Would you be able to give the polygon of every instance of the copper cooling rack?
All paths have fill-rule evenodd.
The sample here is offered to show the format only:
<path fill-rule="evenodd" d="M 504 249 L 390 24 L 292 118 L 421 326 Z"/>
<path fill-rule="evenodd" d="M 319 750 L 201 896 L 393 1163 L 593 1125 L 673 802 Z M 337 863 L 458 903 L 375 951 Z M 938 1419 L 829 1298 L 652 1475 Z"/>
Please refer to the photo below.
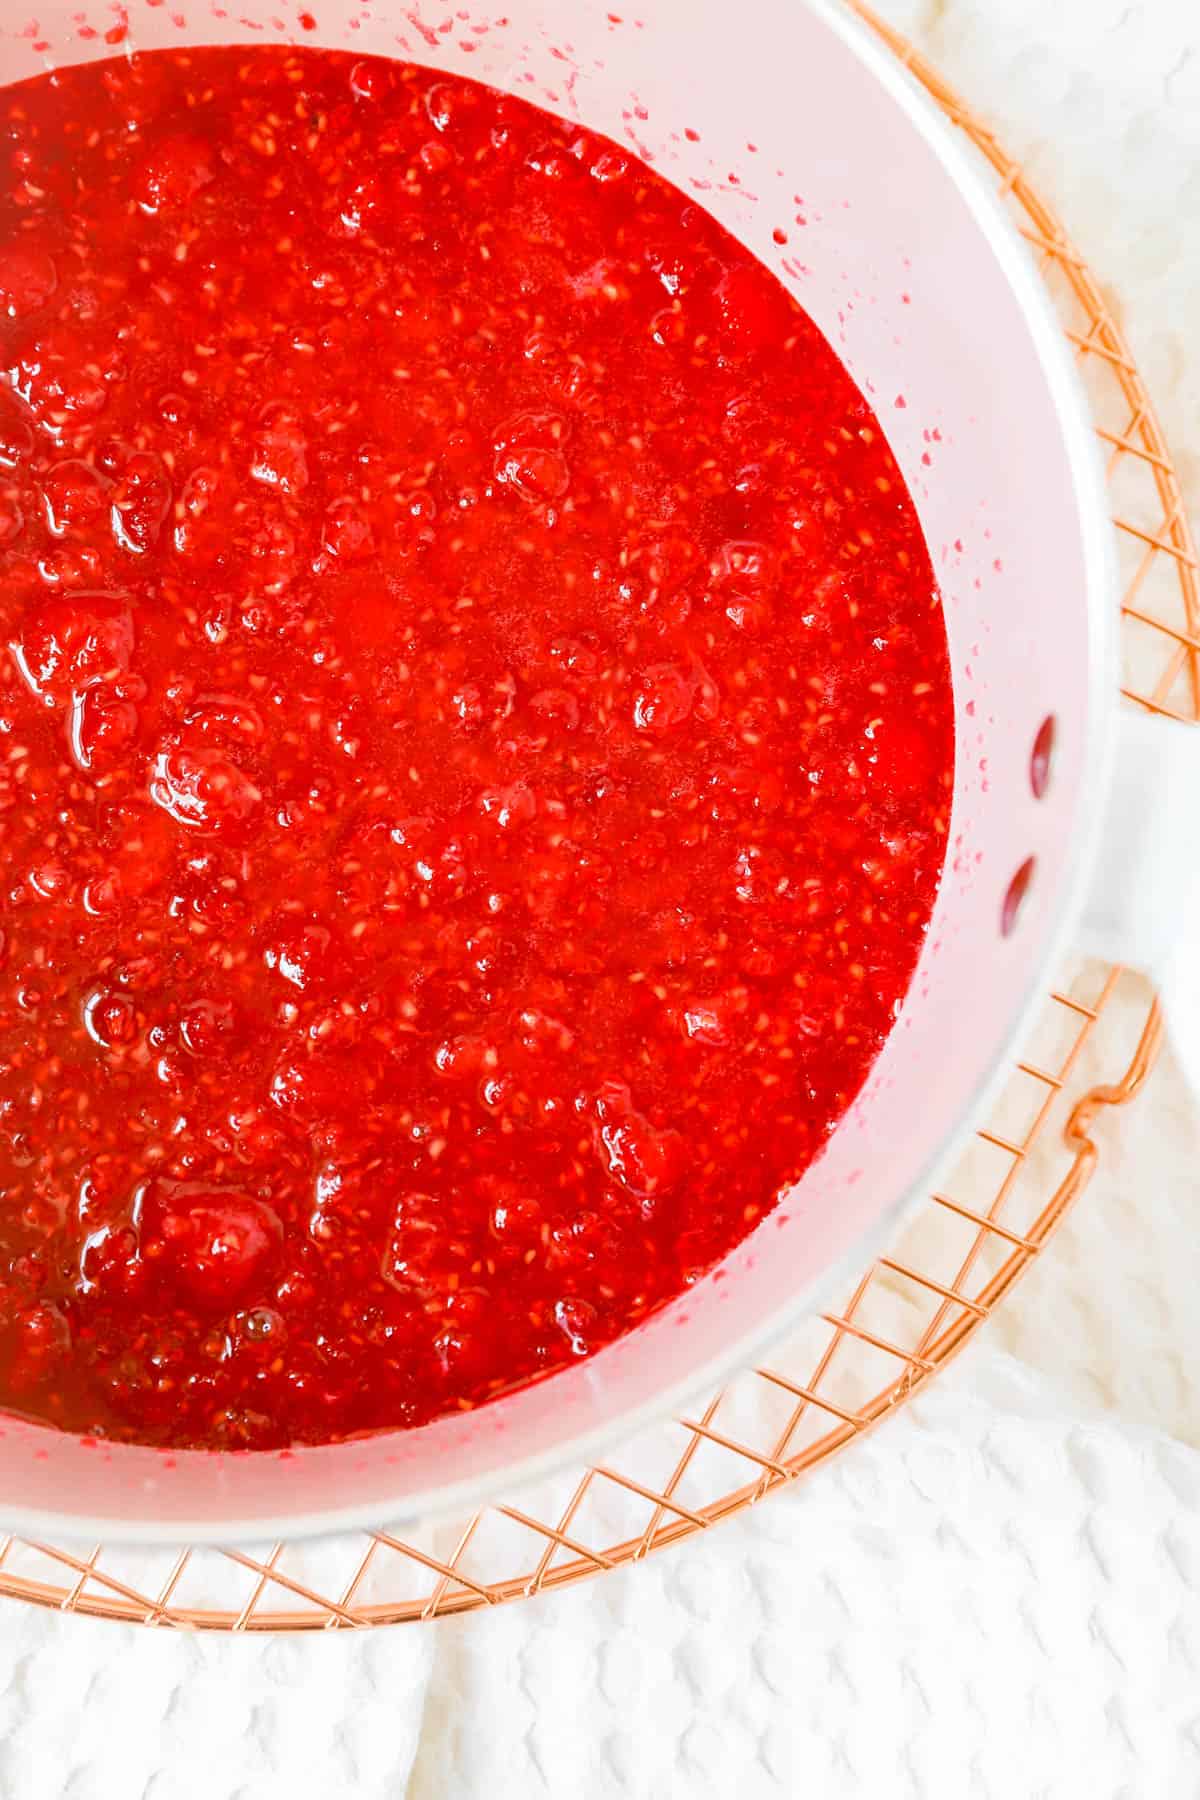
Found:
<path fill-rule="evenodd" d="M 1107 1115 L 1134 1100 L 1153 1065 L 1163 1034 L 1158 1006 L 1118 968 L 1092 965 L 1064 976 L 1046 1004 L 1001 1102 L 943 1192 L 932 1194 L 889 1252 L 864 1271 L 837 1306 L 773 1355 L 769 1366 L 747 1370 L 686 1418 L 667 1420 L 600 1466 L 577 1469 L 538 1491 L 512 1495 L 447 1528 L 353 1533 L 318 1543 L 162 1552 L 97 1547 L 89 1552 L 13 1538 L 0 1541 L 0 1594 L 68 1611 L 152 1625 L 247 1631 L 357 1627 L 455 1614 L 575 1582 L 686 1539 L 805 1474 L 909 1400 L 963 1347 L 1038 1255 L 1096 1168 Z M 994 179 L 1039 265 L 1081 369 L 1104 447 L 1124 586 L 1123 691 L 1129 700 L 1165 716 L 1200 720 L 1200 582 L 1177 476 L 1136 365 L 1102 289 L 1052 211 L 988 128 L 905 41 L 861 6 L 856 9 L 932 96 Z"/>

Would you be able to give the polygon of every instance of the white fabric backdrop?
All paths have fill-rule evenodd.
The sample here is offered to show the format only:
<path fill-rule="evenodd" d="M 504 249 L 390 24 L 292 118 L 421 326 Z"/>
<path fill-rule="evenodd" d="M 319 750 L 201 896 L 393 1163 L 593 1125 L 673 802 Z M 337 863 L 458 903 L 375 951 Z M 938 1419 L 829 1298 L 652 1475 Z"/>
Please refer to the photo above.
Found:
<path fill-rule="evenodd" d="M 722 1799 L 996 1796 L 1000 1800 L 1186 1800 L 1200 1793 L 1200 1331 L 1196 1115 L 1168 1061 L 1055 1245 L 976 1347 L 917 1405 L 821 1475 L 680 1551 L 550 1598 L 431 1628 L 295 1641 L 190 1639 L 0 1606 L 0 1800 L 353 1800 Z M 1050 196 L 1116 296 L 1195 504 L 1200 490 L 1200 10 L 1192 0 L 876 0 L 992 119 Z"/>

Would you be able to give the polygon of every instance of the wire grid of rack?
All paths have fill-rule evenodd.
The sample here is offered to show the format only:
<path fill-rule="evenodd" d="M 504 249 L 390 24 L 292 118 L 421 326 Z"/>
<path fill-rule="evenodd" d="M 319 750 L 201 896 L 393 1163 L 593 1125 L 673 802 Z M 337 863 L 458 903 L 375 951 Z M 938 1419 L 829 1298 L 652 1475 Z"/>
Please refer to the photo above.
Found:
<path fill-rule="evenodd" d="M 891 1248 L 861 1273 L 834 1309 L 815 1319 L 763 1366 L 745 1371 L 686 1417 L 665 1421 L 599 1466 L 577 1469 L 534 1493 L 509 1496 L 452 1525 L 355 1533 L 318 1543 L 160 1551 L 0 1540 L 0 1594 L 84 1615 L 156 1625 L 235 1631 L 334 1629 L 433 1619 L 568 1585 L 677 1544 L 805 1475 L 906 1403 L 965 1345 L 1039 1254 L 1093 1172 L 1101 1153 L 1104 1116 L 1134 1100 L 1152 1067 L 1163 1035 L 1159 1007 L 1131 987 L 1120 968 L 1088 965 L 1049 995 L 1006 1091 L 943 1191 L 931 1195 Z M 1105 451 L 1123 587 L 1123 694 L 1156 714 L 1200 720 L 1200 578 L 1177 475 L 1134 359 L 1103 290 L 1054 213 L 988 127 L 901 36 L 858 4 L 855 8 L 931 95 L 994 179 L 1033 252 L 1078 361 Z"/>

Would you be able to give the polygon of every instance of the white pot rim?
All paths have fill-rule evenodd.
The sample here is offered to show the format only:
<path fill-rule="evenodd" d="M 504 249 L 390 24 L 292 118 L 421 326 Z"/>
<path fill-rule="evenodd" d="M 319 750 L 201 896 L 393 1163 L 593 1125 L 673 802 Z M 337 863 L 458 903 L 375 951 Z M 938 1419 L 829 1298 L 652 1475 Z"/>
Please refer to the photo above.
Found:
<path fill-rule="evenodd" d="M 148 1544 L 207 1544 L 299 1538 L 378 1526 L 398 1516 L 410 1522 L 469 1512 L 495 1496 L 499 1487 L 514 1492 L 573 1465 L 588 1465 L 613 1441 L 680 1412 L 695 1395 L 714 1389 L 734 1371 L 749 1366 L 792 1327 L 815 1312 L 831 1290 L 866 1264 L 895 1233 L 904 1215 L 925 1197 L 1007 1079 L 1032 1014 L 1066 953 L 1084 902 L 1099 839 L 1111 771 L 1116 703 L 1117 589 L 1112 527 L 1090 415 L 1051 302 L 998 198 L 979 180 L 950 124 L 873 31 L 834 0 L 809 0 L 810 8 L 863 66 L 935 155 L 966 205 L 1020 307 L 1062 431 L 1086 563 L 1091 621 L 1088 646 L 1088 781 L 1079 799 L 1073 866 L 1040 954 L 1029 959 L 1008 1034 L 955 1130 L 932 1150 L 918 1179 L 820 1279 L 801 1286 L 789 1301 L 687 1376 L 632 1407 L 617 1406 L 596 1422 L 544 1448 L 465 1480 L 442 1481 L 398 1498 L 392 1514 L 379 1497 L 266 1516 L 191 1517 L 184 1513 L 157 1520 L 118 1514 L 73 1515 L 46 1508 L 2 1507 L 5 1525 L 27 1537 Z M 332 1457 L 352 1463 L 354 1443 L 295 1450 L 295 1457 Z M 244 1452 L 221 1460 L 277 1459 L 279 1452 Z M 176 1461 L 211 1457 L 209 1452 L 177 1452 Z M 403 1433 L 388 1434 L 402 1445 Z"/>

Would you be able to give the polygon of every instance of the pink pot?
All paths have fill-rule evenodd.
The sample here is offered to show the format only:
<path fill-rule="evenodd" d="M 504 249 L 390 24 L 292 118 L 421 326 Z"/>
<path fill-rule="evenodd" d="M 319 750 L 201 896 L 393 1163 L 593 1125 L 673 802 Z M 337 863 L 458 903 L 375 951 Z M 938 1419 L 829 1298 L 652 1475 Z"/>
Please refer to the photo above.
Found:
<path fill-rule="evenodd" d="M 1004 1072 L 1079 912 L 1100 831 L 1114 728 L 1116 608 L 1108 515 L 1091 431 L 1058 326 L 1022 246 L 951 132 L 881 45 L 839 9 L 766 0 L 638 0 L 645 17 L 614 15 L 625 0 L 510 0 L 480 9 L 474 0 L 310 0 L 311 14 L 277 0 L 126 0 L 8 0 L 0 30 L 0 80 L 17 81 L 56 65 L 178 44 L 298 42 L 409 58 L 491 82 L 581 121 L 640 151 L 776 270 L 830 339 L 876 408 L 913 493 L 944 592 L 957 702 L 958 762 L 949 858 L 931 930 L 902 1018 L 860 1097 L 816 1165 L 720 1270 L 627 1338 L 579 1367 L 476 1411 L 406 1433 L 297 1453 L 183 1454 L 96 1444 L 9 1420 L 0 1433 L 0 1512 L 6 1525 L 57 1536 L 207 1540 L 290 1535 L 459 1507 L 595 1453 L 604 1440 L 678 1406 L 813 1309 L 837 1274 L 892 1228 L 910 1197 L 924 1193 Z M 1032 747 L 1051 716 L 1056 744 L 1044 794 L 1031 784 Z M 1029 857 L 1033 878 L 1006 935 L 1005 894 Z M 127 34 L 116 49 L 103 36 L 128 16 Z"/>

